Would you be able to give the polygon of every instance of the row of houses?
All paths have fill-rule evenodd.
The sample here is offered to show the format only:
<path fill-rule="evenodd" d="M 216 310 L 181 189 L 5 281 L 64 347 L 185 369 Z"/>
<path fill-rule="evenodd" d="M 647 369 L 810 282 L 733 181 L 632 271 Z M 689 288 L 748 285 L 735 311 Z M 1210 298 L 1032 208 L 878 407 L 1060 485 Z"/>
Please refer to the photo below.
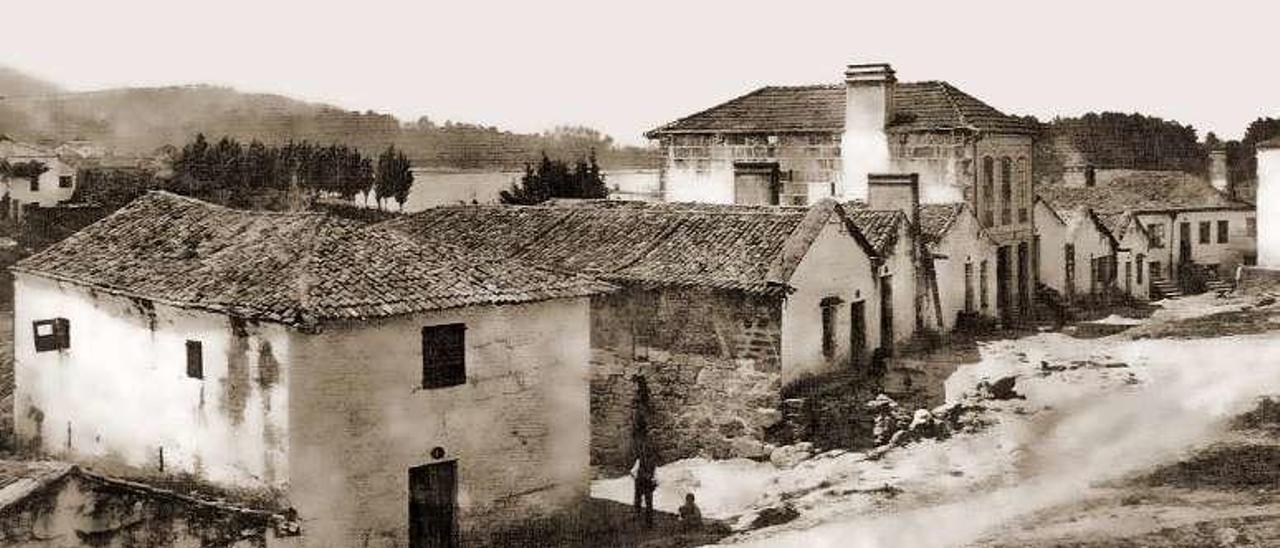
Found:
<path fill-rule="evenodd" d="M 768 88 L 654 130 L 669 157 L 660 177 L 665 203 L 591 201 L 529 206 L 440 206 L 370 226 L 321 214 L 235 210 L 157 191 L 15 266 L 15 414 L 18 434 L 27 447 L 73 461 L 193 476 L 221 484 L 279 492 L 294 507 L 308 544 L 345 546 L 377 540 L 417 546 L 445 545 L 463 538 L 475 545 L 530 518 L 555 519 L 586 497 L 592 467 L 617 472 L 631 466 L 632 380 L 642 374 L 653 389 L 656 446 L 663 461 L 701 454 L 751 454 L 776 421 L 783 387 L 812 375 L 863 368 L 877 348 L 892 355 L 925 331 L 947 332 L 971 321 L 1032 320 L 1034 295 L 1041 284 L 1073 300 L 1122 288 L 1137 299 L 1149 296 L 1154 272 L 1171 277 L 1188 264 L 1230 264 L 1220 246 L 1231 247 L 1249 214 L 1240 203 L 1212 202 L 1191 183 L 1170 184 L 1181 205 L 1113 180 L 1079 194 L 1069 187 L 1036 189 L 1030 181 L 1030 127 L 941 82 L 897 85 L 888 65 L 851 65 L 844 86 Z M 1208 242 L 1186 235 L 1168 243 L 1153 236 L 1165 218 L 1173 226 L 1210 222 Z M 1167 245 L 1188 246 L 1177 263 Z"/>

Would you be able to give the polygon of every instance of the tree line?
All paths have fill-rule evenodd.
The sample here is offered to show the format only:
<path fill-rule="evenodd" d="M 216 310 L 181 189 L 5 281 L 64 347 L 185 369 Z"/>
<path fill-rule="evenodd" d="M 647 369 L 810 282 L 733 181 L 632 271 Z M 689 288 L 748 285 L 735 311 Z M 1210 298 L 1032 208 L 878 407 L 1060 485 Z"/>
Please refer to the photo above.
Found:
<path fill-rule="evenodd" d="M 314 195 L 333 195 L 349 201 L 361 195 L 367 204 L 370 194 L 376 196 L 379 207 L 388 199 L 396 201 L 402 210 L 413 184 L 410 162 L 404 152 L 390 145 L 374 159 L 363 154 L 359 149 L 342 144 L 321 145 L 306 141 L 269 145 L 253 139 L 247 145 L 231 137 L 224 137 L 211 144 L 202 133 L 178 150 L 172 162 L 175 178 L 195 183 L 193 191 L 203 193 L 226 190 L 235 194 L 263 190 L 299 190 Z"/>
<path fill-rule="evenodd" d="M 589 199 L 600 199 L 608 197 L 608 191 L 603 174 L 593 149 L 586 159 L 580 159 L 571 165 L 566 161 L 550 159 L 544 151 L 537 166 L 526 164 L 524 173 L 519 183 L 513 185 L 511 189 L 499 192 L 501 203 L 511 204 L 530 205 L 540 203 L 554 198 Z"/>

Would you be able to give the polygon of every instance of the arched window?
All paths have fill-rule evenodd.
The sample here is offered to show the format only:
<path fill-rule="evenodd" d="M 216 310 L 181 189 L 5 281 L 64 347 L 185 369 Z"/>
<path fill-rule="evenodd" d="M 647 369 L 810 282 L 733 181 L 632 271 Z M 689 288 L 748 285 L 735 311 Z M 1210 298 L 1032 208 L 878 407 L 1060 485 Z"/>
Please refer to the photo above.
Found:
<path fill-rule="evenodd" d="M 1012 176 L 1013 162 L 1008 156 L 1001 158 L 1000 166 L 1001 188 L 1001 224 L 1010 224 L 1012 220 L 1011 206 L 1012 202 Z"/>
<path fill-rule="evenodd" d="M 983 225 L 990 226 L 994 224 L 994 204 L 995 200 L 994 189 L 994 158 L 987 156 L 982 158 L 982 172 L 981 191 L 979 201 L 982 205 L 983 217 Z"/>
<path fill-rule="evenodd" d="M 1029 223 L 1029 214 L 1031 185 L 1029 167 L 1029 160 L 1025 157 L 1017 158 L 1015 183 L 1017 187 L 1017 198 L 1016 205 L 1018 212 L 1018 223 Z"/>

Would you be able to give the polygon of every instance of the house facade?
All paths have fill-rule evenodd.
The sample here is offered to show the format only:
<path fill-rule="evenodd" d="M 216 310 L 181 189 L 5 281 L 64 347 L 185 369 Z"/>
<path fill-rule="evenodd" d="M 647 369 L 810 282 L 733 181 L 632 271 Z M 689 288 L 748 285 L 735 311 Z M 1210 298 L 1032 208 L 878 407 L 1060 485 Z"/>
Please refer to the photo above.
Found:
<path fill-rule="evenodd" d="M 435 208 L 387 224 L 424 241 L 454 242 L 494 260 L 513 259 L 603 279 L 621 287 L 620 291 L 591 299 L 592 463 L 614 473 L 624 471 L 632 465 L 631 428 L 637 375 L 644 377 L 653 395 L 652 437 L 662 462 L 702 454 L 716 456 L 760 456 L 765 429 L 776 422 L 782 386 L 806 376 L 862 364 L 880 344 L 878 290 L 873 275 L 880 267 L 871 245 L 848 220 L 844 208 L 829 199 L 808 208 L 596 201 L 548 206 L 479 206 Z"/>
<path fill-rule="evenodd" d="M 994 297 L 996 289 L 993 273 L 997 248 L 981 226 L 975 213 L 964 201 L 941 204 L 928 204 L 921 207 L 921 234 L 927 243 L 925 248 L 930 253 L 938 291 L 941 328 L 948 331 L 956 327 L 960 319 L 966 316 L 975 317 L 998 318 L 999 314 Z"/>
<path fill-rule="evenodd" d="M 1038 128 L 1032 123 L 1002 113 L 943 81 L 899 83 L 889 64 L 848 65 L 843 85 L 766 87 L 654 129 L 645 135 L 657 141 L 665 156 L 660 171 L 660 187 L 666 200 L 750 204 L 806 204 L 828 196 L 849 200 L 866 200 L 868 173 L 918 173 L 922 204 L 967 201 L 998 248 L 995 268 L 998 307 L 1011 319 L 1029 311 L 1034 279 L 1031 250 L 1034 243 L 1032 143 Z"/>
<path fill-rule="evenodd" d="M 376 538 L 414 547 L 449 538 L 479 544 L 523 518 L 569 513 L 588 493 L 587 340 L 589 317 L 589 295 L 613 289 L 607 284 L 509 263 L 498 266 L 473 263 L 455 249 L 425 248 L 398 234 L 323 215 L 237 211 L 158 191 L 15 266 L 15 418 L 19 440 L 32 450 L 102 469 L 191 476 L 224 486 L 277 493 L 298 513 L 306 546 L 348 546 Z"/>
<path fill-rule="evenodd" d="M 1224 279 L 1232 277 L 1237 266 L 1256 263 L 1257 245 L 1257 214 L 1253 205 L 1234 199 L 1198 176 L 1172 171 L 1113 170 L 1117 172 L 1099 173 L 1093 186 L 1042 185 L 1038 191 L 1040 196 L 1061 212 L 1083 206 L 1100 213 L 1133 212 L 1146 231 L 1149 239 L 1147 275 L 1158 279 L 1179 280 L 1185 266 L 1194 265 Z"/>
<path fill-rule="evenodd" d="M 1034 205 L 1035 221 L 1039 239 L 1037 247 L 1037 261 L 1039 266 L 1037 272 L 1039 282 L 1062 295 L 1067 292 L 1066 279 L 1065 256 L 1067 240 L 1067 222 L 1047 201 L 1038 198 Z"/>
<path fill-rule="evenodd" d="M 1132 298 L 1144 301 L 1150 299 L 1150 240 L 1146 229 L 1138 217 L 1130 211 L 1098 215 L 1100 220 L 1116 242 L 1116 287 Z"/>
<path fill-rule="evenodd" d="M 9 200 L 7 214 L 14 218 L 20 216 L 22 207 L 29 204 L 34 204 L 40 207 L 51 207 L 70 199 L 75 189 L 77 173 L 75 166 L 61 158 L 54 150 L 14 140 L 6 136 L 0 136 L 0 158 L 12 164 L 37 161 L 48 169 L 35 178 L 15 177 L 2 178 L 4 189 Z"/>

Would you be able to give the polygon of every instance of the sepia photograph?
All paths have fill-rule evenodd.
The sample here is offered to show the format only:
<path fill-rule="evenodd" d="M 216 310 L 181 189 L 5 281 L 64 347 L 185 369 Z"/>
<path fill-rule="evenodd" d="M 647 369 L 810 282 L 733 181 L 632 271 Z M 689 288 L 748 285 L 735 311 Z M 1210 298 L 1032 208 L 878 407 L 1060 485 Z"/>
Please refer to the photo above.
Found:
<path fill-rule="evenodd" d="M 49 0 L 8 5 L 0 55 L 0 548 L 204 548 L 995 548 L 1280 547 L 1280 74 L 1274 61 L 1280 5 L 1228 2 L 833 2 L 539 0 L 534 2 Z"/>

